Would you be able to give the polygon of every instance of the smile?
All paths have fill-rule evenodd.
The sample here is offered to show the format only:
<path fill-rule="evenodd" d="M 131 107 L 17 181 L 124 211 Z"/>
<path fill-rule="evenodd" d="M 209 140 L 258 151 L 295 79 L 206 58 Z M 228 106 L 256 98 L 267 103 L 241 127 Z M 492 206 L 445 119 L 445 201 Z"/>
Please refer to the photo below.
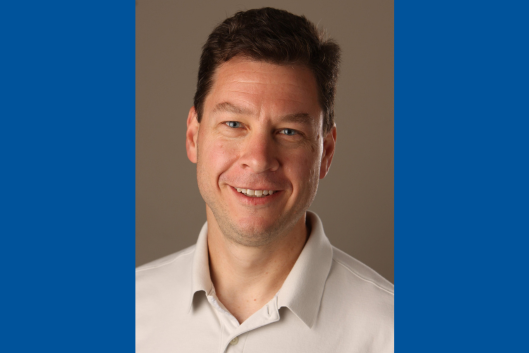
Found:
<path fill-rule="evenodd" d="M 236 188 L 237 192 L 239 192 L 247 196 L 252 197 L 265 197 L 274 193 L 274 190 L 254 190 L 250 189 Z"/>

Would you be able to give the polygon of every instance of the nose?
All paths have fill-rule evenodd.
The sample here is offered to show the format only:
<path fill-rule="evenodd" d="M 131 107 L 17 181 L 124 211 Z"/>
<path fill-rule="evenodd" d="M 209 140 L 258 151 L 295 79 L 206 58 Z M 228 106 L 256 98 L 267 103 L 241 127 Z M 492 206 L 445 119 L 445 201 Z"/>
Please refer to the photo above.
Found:
<path fill-rule="evenodd" d="M 242 147 L 243 151 L 240 158 L 240 162 L 244 168 L 250 168 L 255 173 L 260 173 L 272 171 L 276 171 L 280 165 L 278 158 L 278 152 L 273 140 L 272 136 L 263 132 L 252 132 Z"/>

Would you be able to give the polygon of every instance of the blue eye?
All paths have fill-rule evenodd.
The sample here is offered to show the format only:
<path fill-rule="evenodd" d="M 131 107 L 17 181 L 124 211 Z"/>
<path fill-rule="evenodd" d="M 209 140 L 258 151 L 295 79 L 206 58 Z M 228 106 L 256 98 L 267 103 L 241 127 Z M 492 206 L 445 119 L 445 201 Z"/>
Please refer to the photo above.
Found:
<path fill-rule="evenodd" d="M 227 124 L 226 125 L 232 128 L 237 128 L 241 127 L 241 123 L 239 122 L 233 121 L 229 121 L 225 123 Z"/>
<path fill-rule="evenodd" d="M 296 130 L 290 129 L 283 129 L 282 128 L 281 133 L 288 136 L 292 136 L 297 134 L 298 132 Z"/>

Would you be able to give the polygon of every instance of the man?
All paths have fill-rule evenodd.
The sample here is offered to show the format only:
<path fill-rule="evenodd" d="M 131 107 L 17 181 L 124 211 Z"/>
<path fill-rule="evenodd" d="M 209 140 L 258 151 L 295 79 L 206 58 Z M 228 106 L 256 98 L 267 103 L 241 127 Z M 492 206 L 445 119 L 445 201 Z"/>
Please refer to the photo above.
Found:
<path fill-rule="evenodd" d="M 318 183 L 329 171 L 335 148 L 334 100 L 339 58 L 339 47 L 326 38 L 306 19 L 280 10 L 265 8 L 238 13 L 215 28 L 203 48 L 194 103 L 187 120 L 186 146 L 188 158 L 197 165 L 198 186 L 206 205 L 207 222 L 200 233 L 196 245 L 137 269 L 136 296 L 137 352 L 393 352 L 393 286 L 372 270 L 329 244 L 318 215 L 307 211 L 316 194 Z"/>

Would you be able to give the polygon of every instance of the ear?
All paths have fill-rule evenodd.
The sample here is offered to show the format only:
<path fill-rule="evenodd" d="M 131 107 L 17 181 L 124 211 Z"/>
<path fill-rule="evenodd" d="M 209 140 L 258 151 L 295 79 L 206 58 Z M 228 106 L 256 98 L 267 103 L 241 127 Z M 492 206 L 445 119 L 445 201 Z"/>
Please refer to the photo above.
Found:
<path fill-rule="evenodd" d="M 200 124 L 198 121 L 196 112 L 195 107 L 191 107 L 188 116 L 187 121 L 186 144 L 186 149 L 188 158 L 192 163 L 197 163 L 197 145 L 198 135 Z"/>
<path fill-rule="evenodd" d="M 335 149 L 337 133 L 336 130 L 336 125 L 335 123 L 331 130 L 324 136 L 322 157 L 320 169 L 320 179 L 323 179 L 327 174 L 330 168 L 334 153 Z"/>

